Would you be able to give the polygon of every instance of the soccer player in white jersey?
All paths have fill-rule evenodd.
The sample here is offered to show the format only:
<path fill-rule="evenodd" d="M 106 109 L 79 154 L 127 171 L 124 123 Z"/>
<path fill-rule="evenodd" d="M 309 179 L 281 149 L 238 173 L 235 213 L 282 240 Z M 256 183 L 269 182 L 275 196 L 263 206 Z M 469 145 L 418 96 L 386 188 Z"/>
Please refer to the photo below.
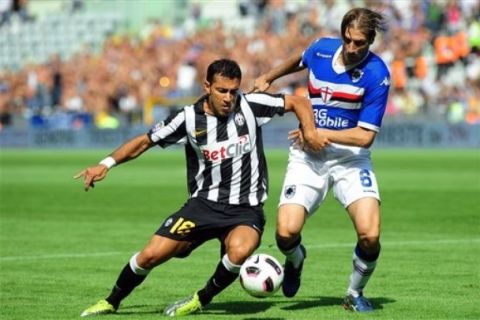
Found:
<path fill-rule="evenodd" d="M 290 150 L 289 160 L 278 210 L 276 237 L 279 249 L 286 255 L 285 278 L 282 288 L 285 296 L 293 298 L 300 286 L 300 277 L 306 252 L 301 242 L 301 232 L 307 218 L 315 212 L 325 200 L 328 191 L 331 187 L 336 198 L 349 214 L 357 234 L 357 242 L 353 255 L 353 268 L 344 303 L 344 308 L 360 312 L 373 311 L 373 306 L 363 295 L 363 290 L 375 268 L 380 251 L 380 197 L 376 179 L 372 167 L 369 148 L 380 128 L 386 105 L 390 82 L 389 72 L 383 61 L 369 49 L 375 38 L 377 30 L 383 30 L 383 17 L 374 11 L 364 8 L 355 8 L 345 14 L 341 24 L 341 39 L 321 38 L 312 43 L 302 54 L 297 54 L 255 80 L 254 91 L 265 91 L 276 78 L 304 69 L 308 71 L 308 93 L 313 106 L 319 139 L 328 139 L 332 144 L 316 154 L 293 145 Z M 297 130 L 290 133 L 290 138 L 302 138 Z"/>
<path fill-rule="evenodd" d="M 243 94 L 239 92 L 241 72 L 237 63 L 226 58 L 212 62 L 208 68 L 204 87 L 207 93 L 194 104 L 183 108 L 154 127 L 150 131 L 127 142 L 98 164 L 81 171 L 75 178 L 84 177 L 85 191 L 105 177 L 111 167 L 136 158 L 154 145 L 165 147 L 175 144 L 184 144 L 186 154 L 189 198 L 181 209 L 167 218 L 142 251 L 133 255 L 123 268 L 109 296 L 86 309 L 81 316 L 115 313 L 122 300 L 143 281 L 152 269 L 174 257 L 182 258 L 187 256 L 196 248 L 211 239 L 219 239 L 221 243 L 221 258 L 213 274 L 204 287 L 187 298 L 174 303 L 165 309 L 166 316 L 181 316 L 193 313 L 204 307 L 218 294 L 237 278 L 241 264 L 250 256 L 259 245 L 265 221 L 263 210 L 263 204 L 267 197 L 268 176 L 261 134 L 261 126 L 269 122 L 273 117 L 292 110 L 302 124 L 303 133 L 311 143 L 311 147 L 318 150 L 325 146 L 326 140 L 319 141 L 315 137 L 315 126 L 310 102 L 306 98 L 284 95 L 273 95 L 261 93 Z"/>

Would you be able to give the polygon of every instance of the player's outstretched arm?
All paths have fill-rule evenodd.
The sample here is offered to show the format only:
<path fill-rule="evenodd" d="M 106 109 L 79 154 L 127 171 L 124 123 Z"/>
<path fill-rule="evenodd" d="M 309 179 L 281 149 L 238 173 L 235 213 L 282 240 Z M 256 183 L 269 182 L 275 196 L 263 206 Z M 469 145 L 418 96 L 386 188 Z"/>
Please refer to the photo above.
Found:
<path fill-rule="evenodd" d="M 74 180 L 83 177 L 84 179 L 84 185 L 85 191 L 88 191 L 90 187 L 94 187 L 95 182 L 103 180 L 106 176 L 109 169 L 115 165 L 134 159 L 153 146 L 153 144 L 146 134 L 134 138 L 124 144 L 117 149 L 108 157 L 103 160 L 97 165 L 91 166 L 83 170 L 74 176 Z"/>
<path fill-rule="evenodd" d="M 304 69 L 306 67 L 301 67 L 300 64 L 302 56 L 301 52 L 295 54 L 281 64 L 255 79 L 253 87 L 249 92 L 262 92 L 266 91 L 275 80 L 279 78 L 288 74 L 296 72 Z"/>

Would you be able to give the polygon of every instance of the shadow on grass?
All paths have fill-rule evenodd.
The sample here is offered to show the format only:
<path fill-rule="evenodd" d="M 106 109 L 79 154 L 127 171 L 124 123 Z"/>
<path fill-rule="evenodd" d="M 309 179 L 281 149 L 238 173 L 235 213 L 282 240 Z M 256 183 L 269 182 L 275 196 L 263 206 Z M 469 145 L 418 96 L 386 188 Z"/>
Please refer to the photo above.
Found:
<path fill-rule="evenodd" d="M 251 315 L 264 312 L 277 303 L 270 301 L 230 301 L 228 302 L 214 302 L 210 304 L 202 310 L 201 314 L 206 315 Z M 163 314 L 163 309 L 158 308 L 146 305 L 128 305 L 130 306 L 121 307 L 118 313 L 114 314 L 119 316 L 137 314 L 135 315 L 158 314 Z M 285 320 L 282 318 L 261 318 L 267 320 Z M 252 319 L 258 319 L 256 318 L 245 318 L 245 320 Z"/>
<path fill-rule="evenodd" d="M 203 310 L 202 314 L 230 314 L 241 315 L 261 313 L 264 312 L 277 303 L 273 301 L 269 301 L 257 300 L 255 301 L 238 301 L 218 302 L 214 302 L 209 305 Z"/>
<path fill-rule="evenodd" d="M 317 297 L 310 297 L 309 299 L 299 300 L 287 300 L 284 302 L 289 302 L 294 304 L 283 307 L 280 309 L 291 311 L 299 310 L 303 310 L 313 308 L 327 306 L 341 306 L 343 303 L 343 298 L 337 297 L 315 296 Z M 388 298 L 382 297 L 378 297 L 374 298 L 368 298 L 376 310 L 383 309 L 383 305 L 389 303 L 395 302 L 396 300 Z"/>
<path fill-rule="evenodd" d="M 268 300 L 244 301 L 213 302 L 203 309 L 202 315 L 252 315 L 265 312 L 271 307 L 276 306 L 283 310 L 290 311 L 304 310 L 321 307 L 332 306 L 337 306 L 341 307 L 344 299 L 339 297 L 317 296 L 310 296 L 312 297 L 287 299 L 280 297 L 273 297 Z M 131 305 L 129 306 L 121 307 L 117 315 L 142 314 L 162 314 L 164 310 L 147 305 Z M 369 298 L 375 310 L 382 310 L 384 304 L 396 302 L 396 300 L 382 297 Z M 275 318 L 261 318 L 265 320 L 285 320 L 277 317 Z M 258 319 L 253 317 L 251 318 L 245 318 L 244 320 Z"/>
<path fill-rule="evenodd" d="M 157 314 L 162 315 L 163 313 L 163 309 L 159 309 L 158 307 L 153 307 L 150 305 L 129 305 L 127 306 L 121 306 L 118 311 L 118 312 L 113 315 L 115 315 L 119 316 L 128 315 L 140 315 Z"/>

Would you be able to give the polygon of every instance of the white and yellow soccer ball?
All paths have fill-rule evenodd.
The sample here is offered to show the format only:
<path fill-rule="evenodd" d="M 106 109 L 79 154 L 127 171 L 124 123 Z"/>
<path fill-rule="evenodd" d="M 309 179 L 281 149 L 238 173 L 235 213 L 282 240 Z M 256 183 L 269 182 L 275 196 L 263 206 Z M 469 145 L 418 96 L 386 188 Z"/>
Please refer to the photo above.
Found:
<path fill-rule="evenodd" d="M 241 285 L 246 292 L 252 296 L 260 298 L 271 296 L 279 289 L 282 284 L 284 276 L 284 271 L 282 265 L 272 256 L 260 253 L 251 256 L 244 262 L 240 269 L 240 274 L 239 278 Z"/>

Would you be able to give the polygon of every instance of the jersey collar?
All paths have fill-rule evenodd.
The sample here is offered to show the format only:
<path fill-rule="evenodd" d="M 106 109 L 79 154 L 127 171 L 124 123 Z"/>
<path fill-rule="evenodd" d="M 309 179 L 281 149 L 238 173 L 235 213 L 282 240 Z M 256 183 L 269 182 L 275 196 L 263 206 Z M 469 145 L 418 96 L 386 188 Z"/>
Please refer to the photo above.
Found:
<path fill-rule="evenodd" d="M 194 109 L 195 113 L 199 114 L 203 114 L 205 113 L 204 106 L 204 101 L 208 98 L 208 94 L 205 94 L 205 95 L 198 99 L 194 104 Z M 235 105 L 234 110 L 234 112 L 238 112 L 240 109 L 240 102 L 243 96 L 243 92 L 239 92 Z"/>

